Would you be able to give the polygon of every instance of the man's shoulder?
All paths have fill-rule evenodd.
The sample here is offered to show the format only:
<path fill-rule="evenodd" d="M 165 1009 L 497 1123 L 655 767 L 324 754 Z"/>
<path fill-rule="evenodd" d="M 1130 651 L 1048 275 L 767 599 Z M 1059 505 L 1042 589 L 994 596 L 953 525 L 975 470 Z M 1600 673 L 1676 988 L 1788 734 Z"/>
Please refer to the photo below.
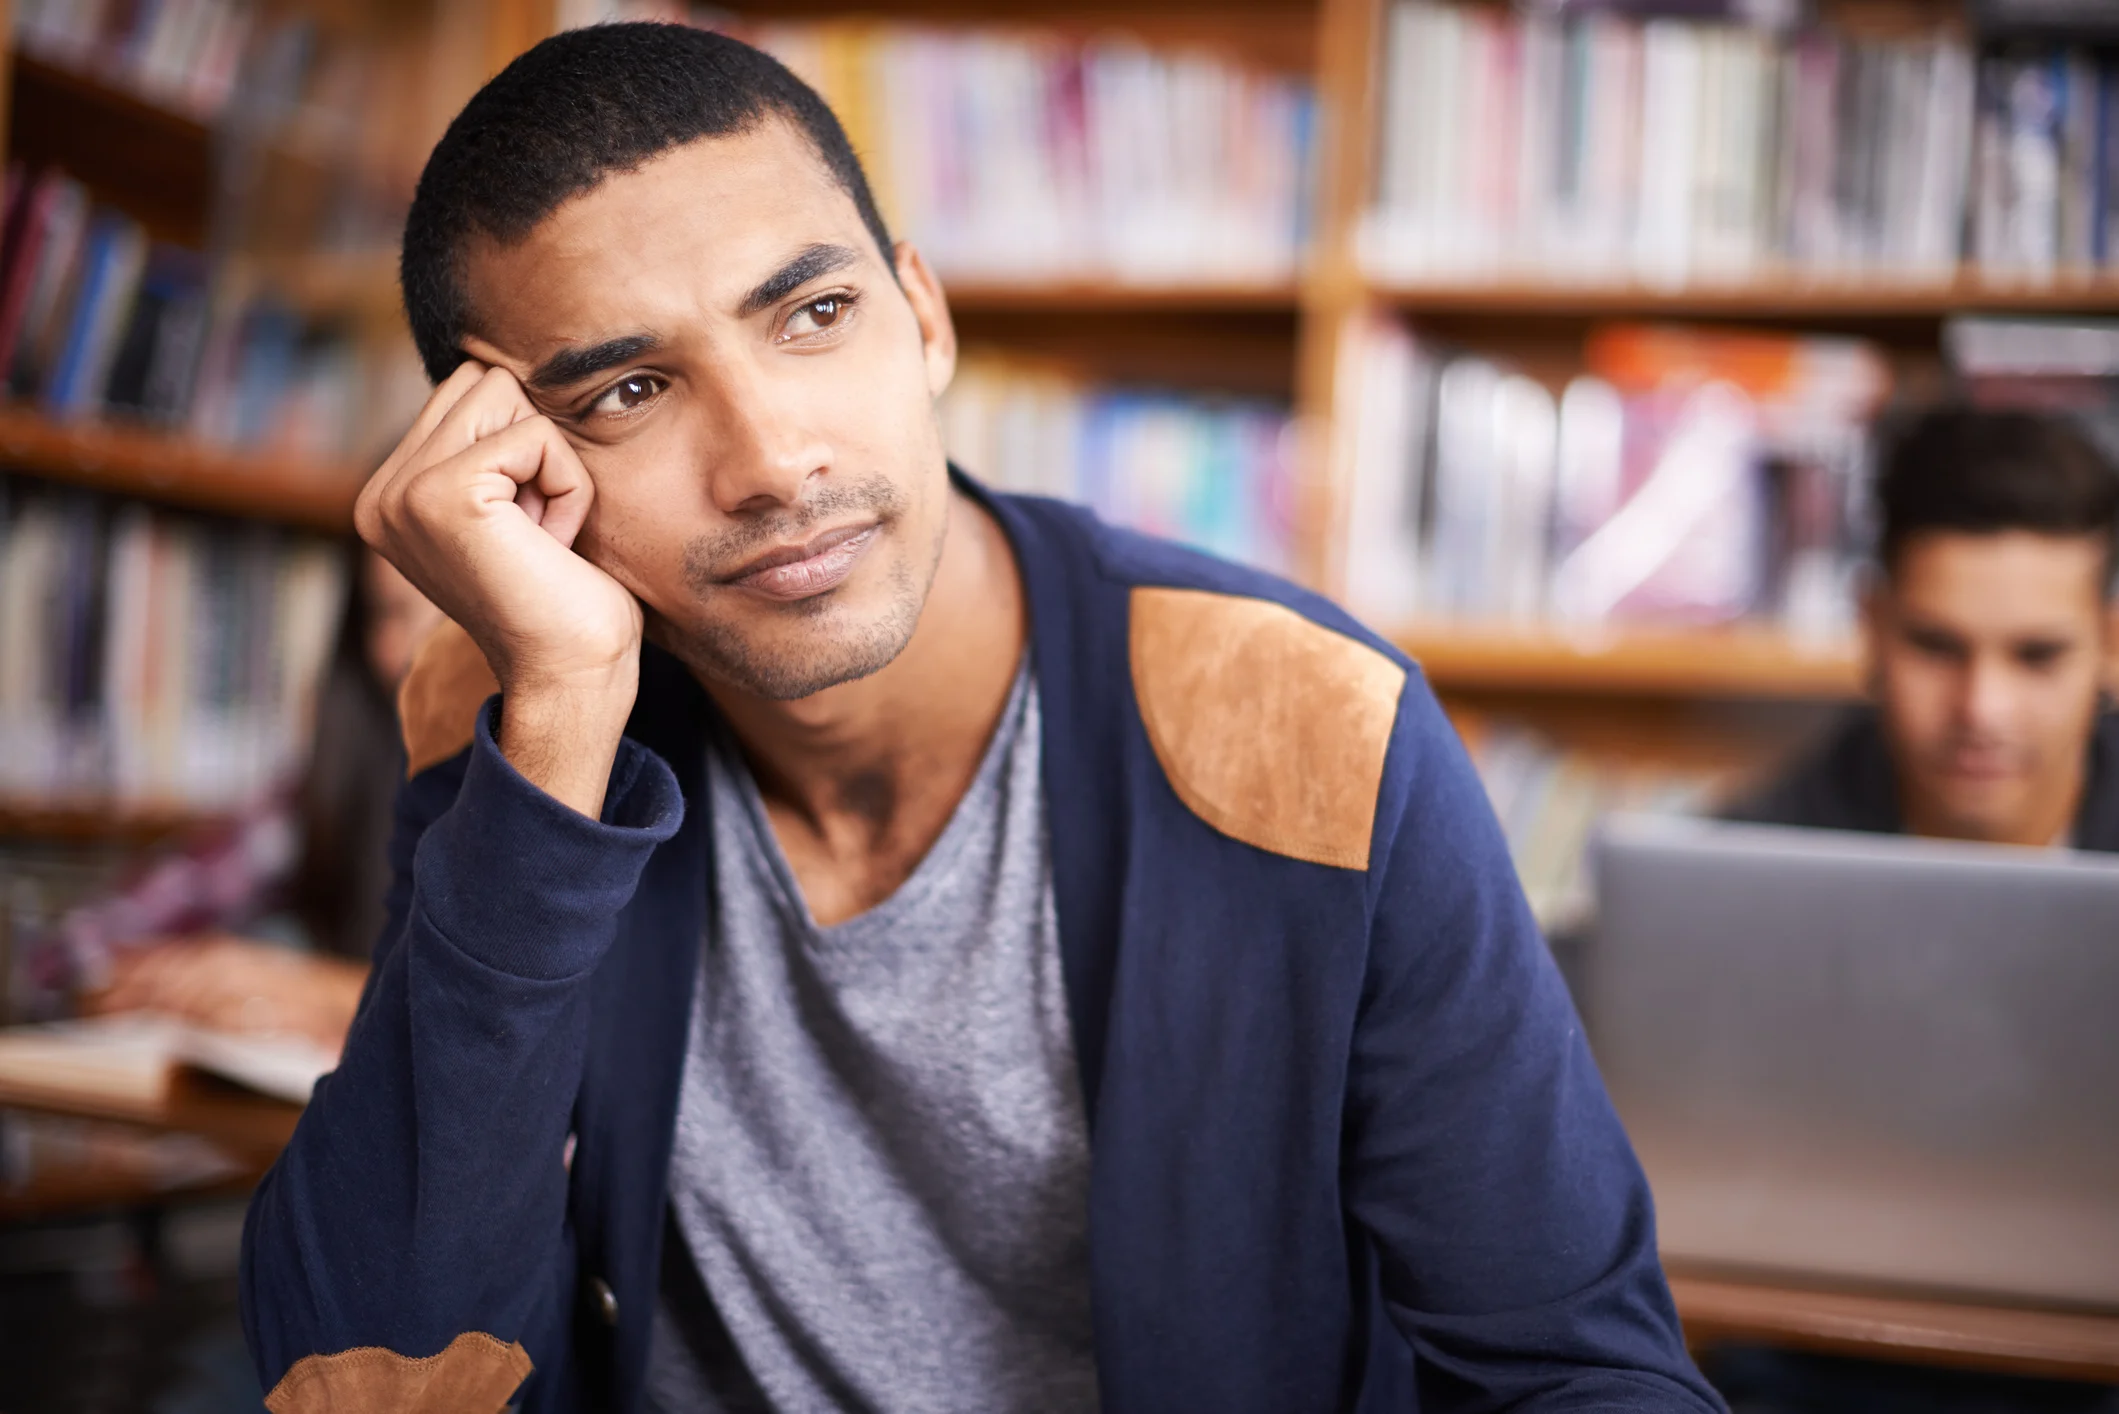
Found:
<path fill-rule="evenodd" d="M 1112 594 L 1081 596 L 1122 610 L 1128 675 L 1149 742 L 1174 792 L 1193 813 L 1222 833 L 1271 852 L 1315 863 L 1361 870 L 1368 862 L 1376 806 L 1408 681 L 1418 680 L 1407 658 L 1329 601 L 1271 574 L 1105 523 L 1076 506 L 1008 496 L 1002 514 L 1036 522 L 1042 536 L 1069 542 L 1076 572 L 1096 575 Z"/>

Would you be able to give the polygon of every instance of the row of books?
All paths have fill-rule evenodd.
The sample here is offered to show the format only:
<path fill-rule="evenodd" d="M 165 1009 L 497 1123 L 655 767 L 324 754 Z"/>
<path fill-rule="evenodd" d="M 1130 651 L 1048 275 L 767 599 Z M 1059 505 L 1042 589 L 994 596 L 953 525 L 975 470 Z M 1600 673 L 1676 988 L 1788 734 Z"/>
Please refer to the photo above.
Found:
<path fill-rule="evenodd" d="M 1975 155 L 1975 194 L 1967 253 L 1983 270 L 2040 275 L 2119 265 L 2119 146 L 2119 64 L 2083 50 L 2035 50 L 1987 56 L 1981 63 Z"/>
<path fill-rule="evenodd" d="M 208 120 L 217 115 L 234 94 L 258 8 L 244 0 L 157 0 L 153 3 L 127 3 L 123 0 L 15 0 L 14 39 L 29 54 L 60 67 L 96 75 L 162 105 Z"/>
<path fill-rule="evenodd" d="M 124 213 L 97 206 L 83 186 L 56 168 L 33 174 L 18 164 L 7 171 L 4 217 L 0 217 L 0 350 L 8 395 L 36 401 L 55 418 L 70 419 L 117 414 L 217 442 L 319 461 L 345 456 L 360 436 L 361 368 L 351 343 L 329 328 L 312 327 L 300 314 L 197 252 L 153 241 Z"/>
<path fill-rule="evenodd" d="M 0 800 L 12 807 L 47 805 L 221 811 L 243 804 L 280 785 L 305 757 L 316 685 L 336 633 L 346 590 L 343 552 L 333 545 L 255 524 L 223 524 L 10 478 L 0 484 Z"/>
<path fill-rule="evenodd" d="M 1748 26 L 1679 18 L 1636 19 L 1606 11 L 1514 14 L 1484 6 L 1401 0 L 1389 9 L 1374 207 L 1361 228 L 1362 258 L 1376 274 L 1407 280 L 1522 276 L 1569 281 L 1636 281 L 1662 288 L 1792 273 L 1831 278 L 1870 270 L 1900 280 L 1946 279 L 1967 262 L 1986 276 L 2039 279 L 2119 262 L 2109 209 L 2119 201 L 2119 68 L 2077 50 L 2014 50 L 1982 57 L 1947 32 L 1906 39 L 1858 38 L 1815 27 L 1782 34 Z"/>
<path fill-rule="evenodd" d="M 947 275 L 978 279 L 1109 279 L 1145 283 L 1271 281 L 1292 276 L 1308 235 L 1315 125 L 1313 94 L 1303 81 L 1247 72 L 1205 53 L 1158 53 L 1116 36 L 1083 43 L 994 31 L 957 31 L 854 22 L 763 25 L 738 32 L 785 61 L 825 96 L 866 163 L 886 217 Z"/>
<path fill-rule="evenodd" d="M 1226 557 L 1285 573 L 1291 562 L 1295 466 L 1288 410 L 1268 402 L 1094 386 L 1068 374 L 994 356 L 964 359 L 941 408 L 945 444 L 958 465 L 999 487 L 1082 502 L 1114 522 L 1189 543 Z"/>
<path fill-rule="evenodd" d="M 1698 814 L 1710 808 L 1730 787 L 1725 773 L 1637 762 L 1562 747 L 1540 733 L 1508 721 L 1466 717 L 1457 723 L 1506 837 L 1512 859 L 1535 916 L 1548 935 L 1565 934 L 1589 923 L 1595 910 L 1588 854 L 1598 822 L 1613 813 Z"/>
<path fill-rule="evenodd" d="M 1892 386 L 1889 367 L 1877 349 L 1856 340 L 1618 324 L 1591 331 L 1581 371 L 1558 392 L 1506 362 L 1441 346 L 1381 318 L 1349 332 L 1340 423 L 1352 465 L 1343 528 L 1347 592 L 1354 611 L 1382 624 L 1424 617 L 1583 625 L 1641 619 L 1706 626 L 1747 616 L 1773 616 L 1799 640 L 1834 640 L 1848 629 L 1861 546 L 1871 423 Z"/>

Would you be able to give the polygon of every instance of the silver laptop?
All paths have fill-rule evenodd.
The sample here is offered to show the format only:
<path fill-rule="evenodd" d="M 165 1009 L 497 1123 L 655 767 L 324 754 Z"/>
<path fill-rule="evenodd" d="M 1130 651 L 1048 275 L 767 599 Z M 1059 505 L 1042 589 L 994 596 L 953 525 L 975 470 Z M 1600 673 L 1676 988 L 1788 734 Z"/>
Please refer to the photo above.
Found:
<path fill-rule="evenodd" d="M 2107 856 L 1688 821 L 1621 819 L 1609 823 L 1595 848 L 1599 922 L 1581 961 L 1577 995 L 1600 1067 L 1655 1190 L 1663 1255 L 1672 1262 L 2032 1300 L 2119 1307 L 2119 862 Z"/>

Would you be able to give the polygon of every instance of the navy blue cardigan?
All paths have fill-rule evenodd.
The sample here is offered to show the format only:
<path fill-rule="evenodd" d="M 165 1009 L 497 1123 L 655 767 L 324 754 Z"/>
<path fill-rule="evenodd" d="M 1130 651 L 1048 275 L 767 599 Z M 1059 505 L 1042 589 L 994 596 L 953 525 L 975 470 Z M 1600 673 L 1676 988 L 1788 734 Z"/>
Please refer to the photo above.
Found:
<path fill-rule="evenodd" d="M 1177 1411 L 1719 1409 L 1686 1355 L 1655 1249 L 1650 1196 L 1525 903 L 1482 790 L 1418 670 L 1327 602 L 1269 578 L 1112 528 L 1060 503 L 977 493 L 1008 532 L 1027 588 L 1064 973 L 1092 1136 L 1091 1284 L 1101 1401 L 1108 1414 Z M 673 659 L 651 649 L 600 823 L 571 812 L 520 778 L 495 747 L 487 703 L 466 749 L 412 777 L 400 795 L 389 928 L 345 1052 L 255 1198 L 245 1234 L 242 1313 L 276 1414 L 316 1409 L 640 1410 L 678 1087 L 710 881 L 702 744 L 708 699 Z M 1142 603 L 1183 608 L 1176 635 L 1143 638 Z"/>

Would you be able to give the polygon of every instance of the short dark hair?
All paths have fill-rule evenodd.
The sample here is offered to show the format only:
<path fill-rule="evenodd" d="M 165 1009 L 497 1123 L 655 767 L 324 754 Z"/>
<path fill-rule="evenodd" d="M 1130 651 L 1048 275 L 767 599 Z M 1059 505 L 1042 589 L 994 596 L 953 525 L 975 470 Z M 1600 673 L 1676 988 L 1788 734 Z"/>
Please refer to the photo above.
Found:
<path fill-rule="evenodd" d="M 2020 530 L 2059 536 L 2102 537 L 2107 549 L 2104 583 L 2108 589 L 2119 552 L 2119 475 L 2087 431 L 2070 418 L 2056 414 L 1953 405 L 1931 409 L 1911 421 L 1889 442 L 1876 484 L 1880 559 L 1886 575 L 1893 572 L 1907 540 L 1921 532 L 1944 531 L 1983 534 Z"/>
<path fill-rule="evenodd" d="M 438 383 L 459 363 L 469 317 L 461 264 L 466 241 L 478 234 L 508 245 L 524 238 L 563 202 L 670 149 L 698 139 L 744 133 L 771 116 L 786 120 L 809 140 L 834 180 L 846 191 L 887 262 L 893 245 L 859 160 L 833 114 L 817 93 L 769 55 L 725 35 L 675 23 L 633 22 L 590 26 L 553 35 L 522 54 L 475 94 L 450 125 L 425 164 L 405 224 L 399 272 L 409 325 L 426 373 Z"/>

